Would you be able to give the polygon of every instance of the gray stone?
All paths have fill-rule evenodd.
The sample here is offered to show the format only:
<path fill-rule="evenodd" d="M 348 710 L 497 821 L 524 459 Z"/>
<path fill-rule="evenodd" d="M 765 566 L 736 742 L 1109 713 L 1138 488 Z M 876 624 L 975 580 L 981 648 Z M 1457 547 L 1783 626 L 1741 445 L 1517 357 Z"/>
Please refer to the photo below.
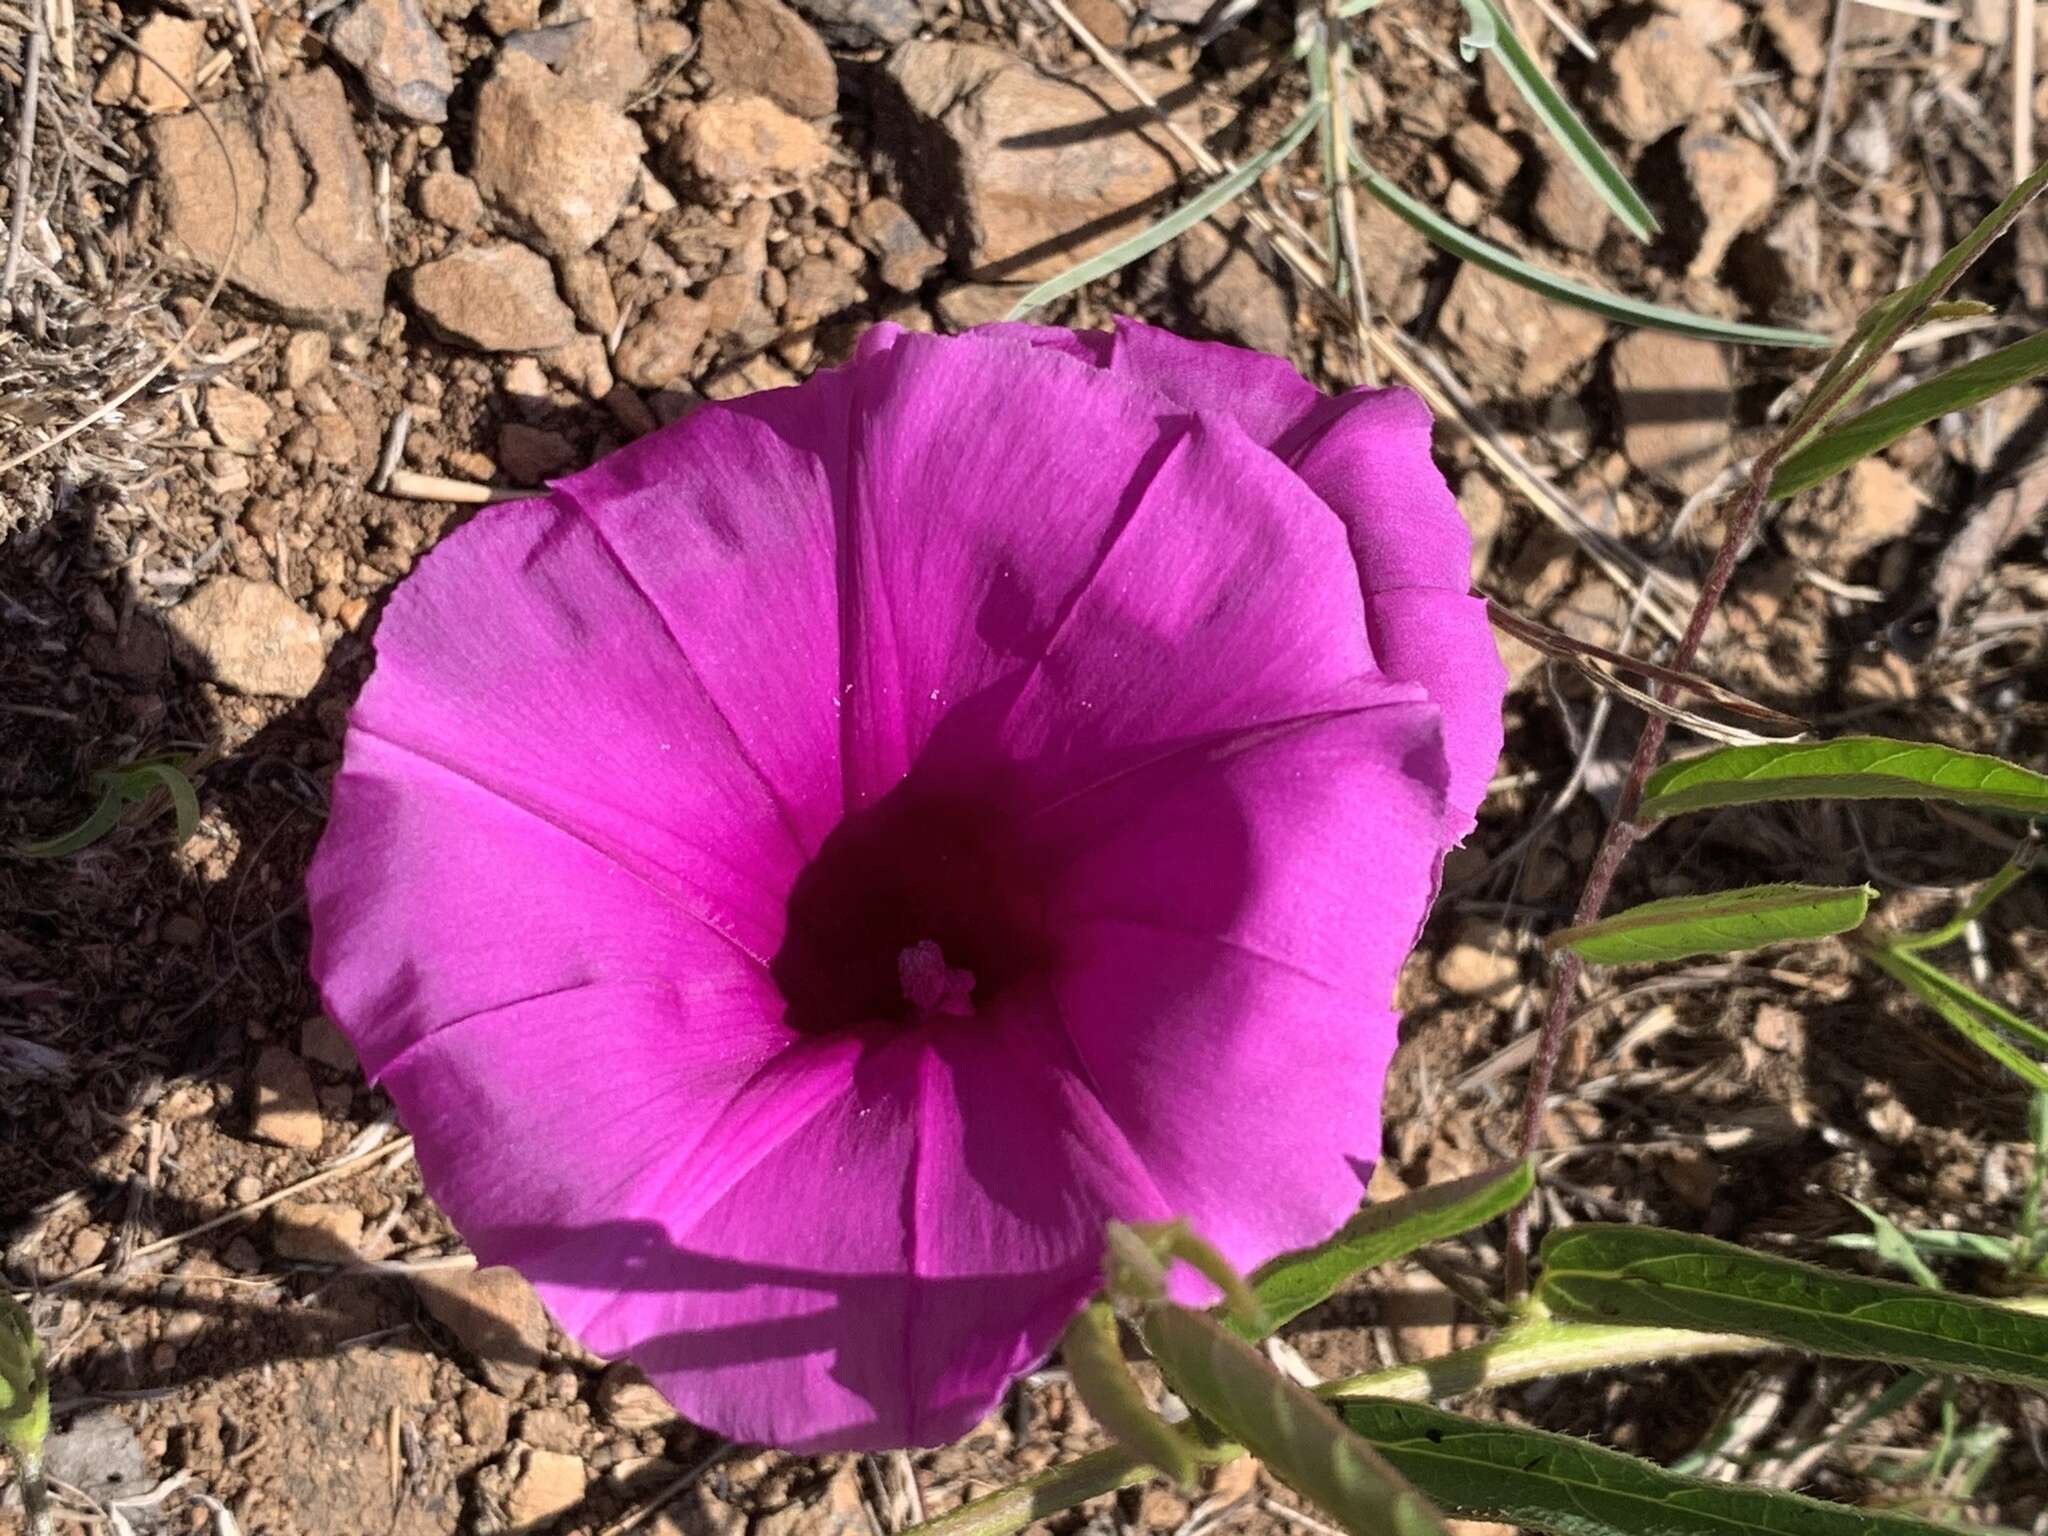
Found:
<path fill-rule="evenodd" d="M 336 14 L 327 38 L 332 50 L 357 70 L 376 105 L 395 115 L 424 123 L 444 123 L 454 79 L 447 49 L 417 0 L 353 0 Z"/>

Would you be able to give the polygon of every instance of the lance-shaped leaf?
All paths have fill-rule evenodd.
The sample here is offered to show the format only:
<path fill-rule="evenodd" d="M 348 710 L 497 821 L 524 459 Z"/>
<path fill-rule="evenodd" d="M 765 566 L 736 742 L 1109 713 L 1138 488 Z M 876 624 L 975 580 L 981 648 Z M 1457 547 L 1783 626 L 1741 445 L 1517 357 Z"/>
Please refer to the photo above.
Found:
<path fill-rule="evenodd" d="M 1552 935 L 1546 942 L 1549 948 L 1568 948 L 1592 963 L 1608 965 L 1670 961 L 1699 955 L 1740 953 L 1779 942 L 1808 941 L 1846 932 L 1863 924 L 1876 891 L 1870 886 L 1837 887 L 1796 884 L 1771 884 L 1653 901 Z"/>
<path fill-rule="evenodd" d="M 2048 1091 L 2048 1068 L 2015 1043 L 2015 1036 L 2039 1049 L 2048 1049 L 2048 1032 L 1920 959 L 1916 954 L 1889 947 L 1874 946 L 1864 951 L 1872 963 L 1915 993 L 1970 1042 L 2039 1092 Z"/>
<path fill-rule="evenodd" d="M 1110 275 L 1153 251 L 1241 196 L 1269 169 L 1293 151 L 1319 122 L 1323 104 L 1314 98 L 1279 140 L 1145 229 L 1101 253 L 1055 275 L 1025 293 L 1007 317 L 1017 321 L 1039 307 L 1100 278 Z"/>
<path fill-rule="evenodd" d="M 1552 1233 L 1543 1244 L 1538 1300 L 1561 1317 L 1744 1333 L 1819 1354 L 1881 1361 L 2048 1390 L 2048 1315 L 1904 1284 L 1849 1275 L 1698 1236 L 1651 1228 L 1587 1224 Z"/>
<path fill-rule="evenodd" d="M 1561 1435 L 1467 1418 L 1430 1407 L 1370 1399 L 1345 1402 L 1343 1418 L 1425 1493 L 1459 1516 L 1570 1536 L 1746 1536 L 1757 1531 L 1793 1536 L 1937 1536 L 1948 1528 L 1900 1515 L 1853 1509 L 1786 1492 L 1681 1476 L 1646 1461 Z"/>
<path fill-rule="evenodd" d="M 2048 777 L 1994 757 L 1931 744 L 1876 737 L 1846 737 L 1830 741 L 1721 748 L 1669 763 L 1655 772 L 1647 782 L 1640 814 L 1652 820 L 1692 811 L 1772 801 L 1816 799 L 1934 799 L 1975 808 L 2048 816 Z"/>
<path fill-rule="evenodd" d="M 1365 1206 L 1331 1238 L 1313 1248 L 1280 1256 L 1260 1268 L 1252 1277 L 1252 1287 L 1265 1312 L 1270 1332 L 1326 1299 L 1353 1276 L 1396 1260 L 1426 1244 L 1462 1233 L 1500 1216 L 1527 1198 L 1534 1188 L 1534 1164 L 1525 1161 L 1419 1189 L 1402 1197 Z M 1255 1331 L 1233 1322 L 1232 1327 L 1244 1337 L 1259 1337 Z"/>
<path fill-rule="evenodd" d="M 1541 67 L 1492 0 L 1463 0 L 1470 29 L 1460 40 L 1460 51 L 1469 62 L 1480 50 L 1491 50 L 1535 116 L 1627 230 L 1639 240 L 1650 240 L 1661 227 L 1644 199 Z"/>
<path fill-rule="evenodd" d="M 0 1442 L 24 1460 L 38 1456 L 49 1427 L 49 1397 L 47 1367 L 40 1341 L 27 1311 L 9 1295 L 0 1291 Z"/>
<path fill-rule="evenodd" d="M 1824 429 L 1788 456 L 1779 466 L 1770 481 L 1769 496 L 1774 499 L 1785 498 L 1822 483 L 1926 423 L 1948 413 L 1968 409 L 1998 393 L 2048 372 L 2048 332 L 2043 332 L 1946 371 L 1882 403 Z"/>
<path fill-rule="evenodd" d="M 1266 1463 L 1273 1474 L 1357 1536 L 1446 1536 L 1435 1510 L 1363 1440 L 1347 1428 L 1326 1403 L 1278 1373 L 1257 1351 L 1208 1316 L 1167 1303 L 1148 1309 L 1142 1323 L 1143 1337 L 1173 1389 L 1192 1407 Z"/>
<path fill-rule="evenodd" d="M 1723 342 L 1779 347 L 1820 348 L 1832 345 L 1830 338 L 1816 333 L 1722 320 L 1635 299 L 1558 275 L 1468 231 L 1415 198 L 1365 162 L 1353 148 L 1353 163 L 1366 190 L 1441 249 L 1544 297 L 1620 323 Z"/>

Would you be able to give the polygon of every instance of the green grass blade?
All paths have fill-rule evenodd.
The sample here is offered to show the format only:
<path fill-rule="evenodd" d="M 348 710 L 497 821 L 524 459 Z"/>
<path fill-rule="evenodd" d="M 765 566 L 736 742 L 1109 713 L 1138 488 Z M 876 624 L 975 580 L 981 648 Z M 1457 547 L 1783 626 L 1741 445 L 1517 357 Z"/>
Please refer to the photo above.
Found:
<path fill-rule="evenodd" d="M 1819 433 L 1782 461 L 1770 482 L 1769 497 L 1780 500 L 1822 483 L 1926 423 L 1948 413 L 1968 409 L 2005 390 L 2048 373 L 2048 332 L 2042 332 L 1949 370 Z"/>
<path fill-rule="evenodd" d="M 1560 931 L 1546 941 L 1548 948 L 1567 948 L 1593 963 L 1607 965 L 1662 962 L 1702 955 L 1739 953 L 1780 942 L 1813 940 L 1849 931 L 1863 924 L 1876 891 L 1870 886 L 1837 887 L 1796 884 L 1770 884 L 1652 901 L 1593 922 Z"/>
<path fill-rule="evenodd" d="M 1845 1507 L 1787 1492 L 1682 1476 L 1646 1461 L 1566 1436 L 1463 1417 L 1427 1406 L 1361 1399 L 1344 1404 L 1344 1420 L 1419 1489 L 1456 1515 L 1567 1536 L 1743 1536 L 1759 1531 L 1792 1536 L 1936 1536 L 1948 1528 L 1900 1515 Z"/>
<path fill-rule="evenodd" d="M 1462 0 L 1472 28 L 1459 44 L 1468 62 L 1482 49 L 1491 49 L 1535 116 L 1627 230 L 1639 240 L 1649 240 L 1661 229 L 1645 200 L 1566 98 L 1561 94 L 1492 0 Z"/>
<path fill-rule="evenodd" d="M 1879 947 L 1866 951 L 1868 958 L 1888 975 L 1918 995 L 1964 1038 L 2038 1091 L 2048 1091 L 2048 1067 L 2029 1056 L 2004 1035 L 1980 1012 L 1971 1005 L 1970 998 L 1983 1005 L 1989 1001 L 1954 983 L 1919 957 Z M 2034 1034 L 2033 1027 L 2020 1020 L 2022 1035 Z"/>
<path fill-rule="evenodd" d="M 1507 1212 L 1529 1196 L 1534 1187 L 1534 1164 L 1525 1161 L 1417 1190 L 1398 1199 L 1366 1206 L 1331 1238 L 1313 1248 L 1273 1259 L 1252 1276 L 1252 1288 L 1265 1312 L 1270 1332 L 1324 1300 L 1354 1275 L 1396 1260 L 1426 1244 L 1467 1231 Z M 1234 1327 L 1244 1337 L 1254 1336 L 1248 1328 Z"/>
<path fill-rule="evenodd" d="M 1356 1536 L 1446 1536 L 1436 1511 L 1323 1401 L 1275 1371 L 1255 1349 L 1204 1314 L 1168 1304 L 1148 1309 L 1141 1332 L 1170 1385 L 1187 1403 L 1265 1463 L 1276 1476 Z"/>
<path fill-rule="evenodd" d="M 1041 283 L 1022 297 L 1007 318 L 1021 320 L 1032 310 L 1117 271 L 1163 245 L 1242 195 L 1269 169 L 1297 148 L 1321 119 L 1322 103 L 1314 98 L 1278 141 L 1143 231 Z"/>
<path fill-rule="evenodd" d="M 2034 816 L 2048 815 L 2048 776 L 1993 757 L 1930 744 L 1875 737 L 1845 737 L 1830 741 L 1721 748 L 1670 763 L 1656 771 L 1647 782 L 1641 814 L 1650 820 L 1701 810 L 1774 801 L 1817 799 L 1934 799 L 1979 809 L 2006 810 Z"/>
<path fill-rule="evenodd" d="M 1903 1236 L 1916 1252 L 1938 1257 L 2008 1264 L 2013 1259 L 2013 1242 L 2008 1238 L 1976 1232 L 1902 1228 Z M 1877 1252 L 1878 1242 L 1871 1233 L 1847 1233 L 1831 1236 L 1825 1240 L 1829 1245 L 1855 1251 Z"/>
<path fill-rule="evenodd" d="M 200 816 L 200 805 L 192 781 L 177 766 L 167 763 L 150 763 L 137 766 L 126 775 L 132 782 L 127 792 L 130 798 L 141 798 L 149 787 L 160 787 L 169 795 L 174 809 L 177 844 L 181 847 L 196 831 Z"/>
<path fill-rule="evenodd" d="M 1543 1273 L 1536 1292 L 1540 1302 L 1562 1317 L 1744 1333 L 1819 1354 L 1878 1361 L 2048 1390 L 2048 1315 L 1899 1283 L 1843 1274 L 1798 1261 L 1764 1255 L 1712 1239 L 1653 1228 L 1587 1224 L 1551 1233 L 1542 1246 Z"/>
<path fill-rule="evenodd" d="M 1725 321 L 1639 300 L 1587 285 L 1545 270 L 1476 235 L 1418 201 L 1363 161 L 1353 149 L 1353 162 L 1365 189 L 1441 249 L 1540 295 L 1620 323 L 1728 343 L 1801 348 L 1823 348 L 1833 345 L 1829 337 L 1811 332 Z"/>
<path fill-rule="evenodd" d="M 15 851 L 24 858 L 52 858 L 68 856 L 95 843 L 115 826 L 123 813 L 126 803 L 118 783 L 108 781 L 104 776 L 95 774 L 95 782 L 102 785 L 102 797 L 87 818 L 71 830 L 47 840 L 17 845 Z"/>
<path fill-rule="evenodd" d="M 1940 1280 L 1922 1258 L 1910 1239 L 1900 1228 L 1881 1212 L 1863 1202 L 1851 1198 L 1850 1202 L 1871 1226 L 1871 1246 L 1877 1256 L 1901 1271 L 1924 1288 L 1937 1291 L 1943 1289 Z"/>

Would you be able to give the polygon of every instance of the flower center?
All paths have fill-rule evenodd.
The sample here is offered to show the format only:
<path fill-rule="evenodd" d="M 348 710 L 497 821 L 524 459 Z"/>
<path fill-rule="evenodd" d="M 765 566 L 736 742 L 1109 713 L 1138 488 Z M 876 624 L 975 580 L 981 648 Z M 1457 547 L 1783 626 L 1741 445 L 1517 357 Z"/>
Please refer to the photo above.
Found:
<path fill-rule="evenodd" d="M 807 1034 L 832 1033 L 876 1025 L 915 1027 L 988 1013 L 1002 995 L 1042 969 L 1047 953 L 1039 881 L 1016 846 L 1001 808 L 968 797 L 921 793 L 906 783 L 876 803 L 845 818 L 798 877 L 788 899 L 783 940 L 769 967 L 786 1003 L 786 1022 Z"/>

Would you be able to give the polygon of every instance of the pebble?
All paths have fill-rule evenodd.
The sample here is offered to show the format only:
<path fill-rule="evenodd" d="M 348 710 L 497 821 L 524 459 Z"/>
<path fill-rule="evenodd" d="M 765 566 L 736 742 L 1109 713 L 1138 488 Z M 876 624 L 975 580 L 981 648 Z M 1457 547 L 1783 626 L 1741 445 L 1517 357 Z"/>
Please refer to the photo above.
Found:
<path fill-rule="evenodd" d="M 1612 129 L 1633 144 L 1647 145 L 1701 114 L 1725 89 L 1722 68 L 1712 52 L 1689 32 L 1683 22 L 1668 15 L 1653 15 L 1630 31 L 1605 57 L 1606 92 L 1599 98 L 1600 114 Z"/>
<path fill-rule="evenodd" d="M 837 68 L 816 31 L 781 0 L 705 0 L 698 13 L 699 51 L 696 62 L 709 79 L 712 94 L 764 96 L 800 118 L 826 117 L 838 108 Z"/>
<path fill-rule="evenodd" d="M 210 579 L 182 604 L 166 613 L 165 623 L 180 647 L 179 659 L 227 689 L 246 694 L 301 698 L 319 682 L 326 661 L 318 622 L 274 584 L 224 574 Z"/>
<path fill-rule="evenodd" d="M 615 375 L 628 384 L 641 389 L 664 389 L 687 376 L 698 348 L 706 336 L 709 318 L 707 303 L 674 292 L 661 299 L 628 329 L 611 361 Z"/>
<path fill-rule="evenodd" d="M 326 332 L 315 330 L 295 332 L 285 346 L 283 376 L 286 387 L 295 392 L 303 391 L 328 368 L 331 357 L 331 339 Z"/>
<path fill-rule="evenodd" d="M 1520 153 L 1499 133 L 1479 122 L 1466 122 L 1452 134 L 1450 147 L 1453 158 L 1470 174 L 1477 186 L 1490 195 L 1498 195 L 1506 189 L 1519 171 L 1522 161 Z"/>
<path fill-rule="evenodd" d="M 556 266 L 562 292 L 581 324 L 597 336 L 610 337 L 621 316 L 606 262 L 599 255 L 587 253 L 560 260 Z"/>
<path fill-rule="evenodd" d="M 350 1263 L 357 1257 L 364 1230 L 363 1212 L 353 1204 L 304 1201 L 283 1201 L 270 1211 L 271 1245 L 276 1255 L 287 1260 L 334 1263 Z"/>
<path fill-rule="evenodd" d="M 1554 303 L 1468 263 L 1459 269 L 1438 321 L 1446 343 L 1464 360 L 1467 384 L 1489 399 L 1537 398 L 1549 393 L 1598 353 L 1606 338 L 1605 322 L 1583 311 Z"/>
<path fill-rule="evenodd" d="M 676 1422 L 678 1414 L 635 1364 L 619 1360 L 606 1367 L 596 1386 L 595 1400 L 599 1411 L 614 1428 L 630 1433 L 663 1429 Z"/>
<path fill-rule="evenodd" d="M 273 413 L 270 404 L 258 395 L 222 380 L 216 380 L 208 386 L 203 416 L 216 441 L 222 446 L 243 453 L 252 454 L 260 450 L 266 438 Z"/>
<path fill-rule="evenodd" d="M 513 1532 L 538 1532 L 581 1502 L 587 1489 L 588 1473 L 582 1462 L 575 1456 L 553 1451 L 528 1449 L 505 1498 L 505 1510 Z"/>
<path fill-rule="evenodd" d="M 1260 260 L 1241 222 L 1226 230 L 1207 220 L 1188 229 L 1173 246 L 1173 271 L 1188 311 L 1202 333 L 1272 355 L 1286 356 L 1293 341 L 1294 305 L 1279 280 Z"/>
<path fill-rule="evenodd" d="M 95 89 L 94 101 L 101 105 L 124 105 L 146 115 L 180 114 L 192 106 L 188 91 L 196 89 L 196 78 L 207 52 L 205 21 L 156 12 L 135 33 L 136 51 L 116 47 Z"/>
<path fill-rule="evenodd" d="M 532 352 L 563 345 L 575 335 L 575 317 L 555 291 L 553 273 L 546 259 L 517 242 L 502 241 L 462 249 L 413 270 L 410 287 L 413 306 L 433 331 L 448 341 L 483 351 Z"/>
<path fill-rule="evenodd" d="M 236 1205 L 246 1205 L 260 1198 L 264 1192 L 263 1180 L 252 1174 L 244 1174 L 237 1177 L 229 1187 L 230 1198 Z"/>
<path fill-rule="evenodd" d="M 817 26 L 828 42 L 844 48 L 859 49 L 900 44 L 913 37 L 927 18 L 918 0 L 792 0 L 796 8 Z"/>
<path fill-rule="evenodd" d="M 856 241 L 877 259 L 883 284 L 899 292 L 915 292 L 944 260 L 944 253 L 933 243 L 901 203 L 880 196 L 865 203 L 852 218 L 851 225 Z"/>
<path fill-rule="evenodd" d="M 249 1131 L 252 1138 L 299 1150 L 318 1150 L 323 1138 L 323 1128 L 311 1076 L 302 1062 L 285 1047 L 272 1045 L 262 1048 L 248 1078 Z"/>
<path fill-rule="evenodd" d="M 483 221 L 485 211 L 483 198 L 473 178 L 451 171 L 433 171 L 421 179 L 416 190 L 416 206 L 422 216 L 456 233 L 468 233 L 479 227 Z"/>
<path fill-rule="evenodd" d="M 466 1272 L 424 1271 L 413 1274 L 413 1284 L 428 1312 L 455 1337 L 460 1345 L 478 1360 L 487 1383 L 505 1397 L 517 1397 L 542 1364 L 548 1332 L 546 1315 L 531 1286 L 511 1268 L 495 1267 Z"/>
<path fill-rule="evenodd" d="M 1776 202 L 1778 190 L 1777 161 L 1767 150 L 1748 141 L 1695 123 L 1680 136 L 1678 149 L 1681 166 L 1703 223 L 1699 246 L 1687 269 L 1689 277 L 1709 278 L 1717 271 L 1735 239 L 1759 225 Z"/>
<path fill-rule="evenodd" d="M 1435 973 L 1440 984 L 1449 992 L 1460 997 L 1485 999 L 1507 1007 L 1521 988 L 1521 965 L 1512 933 L 1495 922 L 1470 917 L 1460 922 L 1447 949 L 1436 962 Z"/>
<path fill-rule="evenodd" d="M 330 1018 L 323 1014 L 312 1014 L 301 1022 L 298 1039 L 298 1052 L 301 1057 L 341 1074 L 354 1075 L 359 1069 L 357 1057 L 350 1043 Z"/>
<path fill-rule="evenodd" d="M 791 192 L 824 169 L 828 159 L 827 144 L 811 124 L 788 113 L 763 95 L 716 98 L 692 109 L 668 149 L 671 174 L 724 202 L 769 198 Z"/>
<path fill-rule="evenodd" d="M 646 143 L 638 127 L 612 102 L 586 93 L 535 58 L 506 51 L 478 94 L 472 140 L 472 172 L 481 196 L 516 227 L 558 257 L 587 251 L 613 227 L 640 179 Z"/>
<path fill-rule="evenodd" d="M 1624 336 L 1613 348 L 1609 366 L 1622 420 L 1622 450 L 1634 468 L 1688 496 L 1705 488 L 1725 467 L 1732 451 L 1733 375 L 1724 347 L 1713 342 L 1637 329 Z"/>
<path fill-rule="evenodd" d="M 427 124 L 445 123 L 454 79 L 448 50 L 418 0 L 352 0 L 337 12 L 327 34 L 329 48 L 357 70 L 375 103 L 392 115 Z"/>

